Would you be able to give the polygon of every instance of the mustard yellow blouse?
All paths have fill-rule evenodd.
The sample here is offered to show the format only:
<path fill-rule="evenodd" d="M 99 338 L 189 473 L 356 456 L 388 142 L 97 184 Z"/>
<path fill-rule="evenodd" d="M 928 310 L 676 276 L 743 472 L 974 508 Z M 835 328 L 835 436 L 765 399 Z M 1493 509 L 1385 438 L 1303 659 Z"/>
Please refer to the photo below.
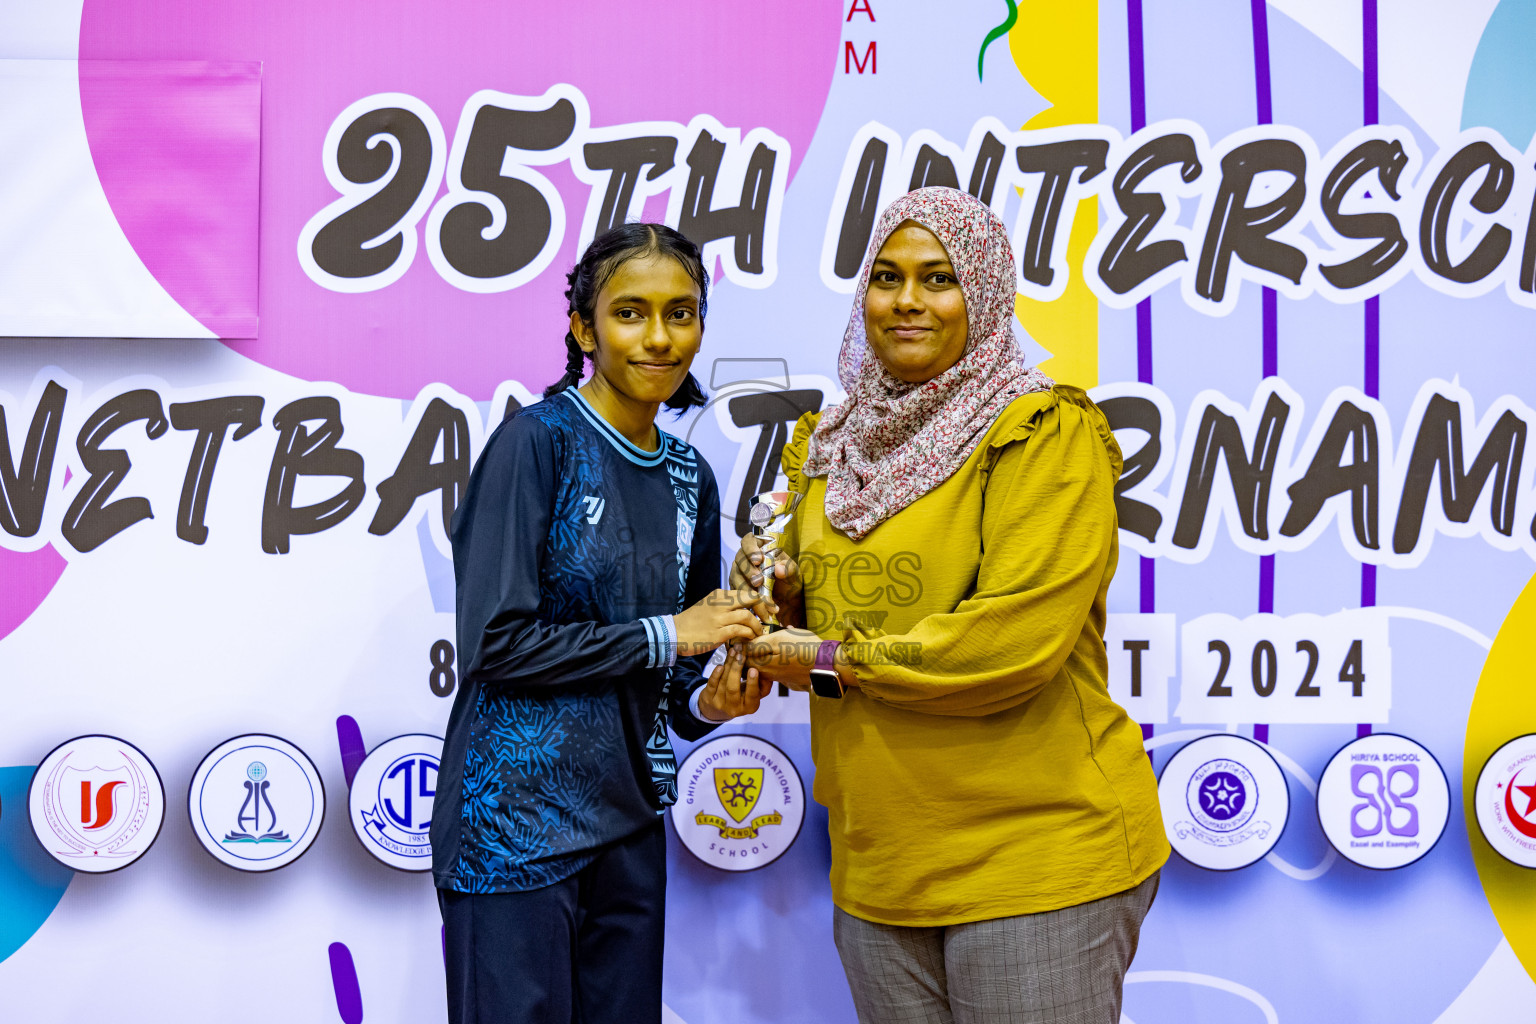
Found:
<path fill-rule="evenodd" d="M 784 540 L 805 581 L 807 627 L 826 637 L 840 637 L 860 685 L 840 701 L 812 697 L 813 796 L 829 810 L 833 902 L 855 917 L 893 925 L 937 926 L 1058 909 L 1127 890 L 1150 876 L 1169 856 L 1153 776 L 1138 726 L 1106 695 L 1105 596 L 1118 559 L 1113 487 L 1123 462 L 1104 416 L 1080 389 L 1059 385 L 1051 391 L 1022 396 L 1007 406 L 967 461 L 949 479 L 856 541 L 832 528 L 824 515 L 825 480 L 800 474 L 816 413 L 801 419 L 782 459 L 792 486 L 806 494 Z"/>

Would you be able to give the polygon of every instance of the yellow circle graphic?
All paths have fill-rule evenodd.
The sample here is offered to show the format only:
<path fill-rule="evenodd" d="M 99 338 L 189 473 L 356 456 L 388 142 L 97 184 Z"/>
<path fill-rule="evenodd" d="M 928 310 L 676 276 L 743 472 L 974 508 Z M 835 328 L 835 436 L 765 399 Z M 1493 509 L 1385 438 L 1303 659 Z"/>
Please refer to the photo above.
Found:
<path fill-rule="evenodd" d="M 1478 776 L 1486 760 L 1507 741 L 1521 735 L 1536 732 L 1536 703 L 1532 691 L 1532 677 L 1536 662 L 1536 577 L 1521 592 L 1498 632 L 1486 660 L 1469 712 L 1463 764 L 1463 806 L 1473 859 L 1486 896 L 1501 929 L 1527 972 L 1536 978 L 1536 870 L 1521 867 L 1501 857 L 1484 838 L 1477 821 L 1474 793 Z"/>

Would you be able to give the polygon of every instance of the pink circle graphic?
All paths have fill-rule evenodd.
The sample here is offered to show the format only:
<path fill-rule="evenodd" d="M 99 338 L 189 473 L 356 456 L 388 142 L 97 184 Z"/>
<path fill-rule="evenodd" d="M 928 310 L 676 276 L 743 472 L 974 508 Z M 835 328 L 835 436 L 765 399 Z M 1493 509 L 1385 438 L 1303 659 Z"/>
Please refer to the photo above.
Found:
<path fill-rule="evenodd" d="M 31 552 L 17 552 L 0 548 L 0 578 L 7 582 L 0 588 L 0 639 L 4 639 L 32 615 L 51 591 L 67 566 L 67 562 L 50 546 Z"/>
<path fill-rule="evenodd" d="M 657 120 L 682 123 L 706 113 L 732 129 L 767 128 L 790 142 L 792 174 L 814 134 L 834 72 L 842 20 L 838 4 L 769 0 L 752 4 L 689 0 L 652 5 L 612 0 L 514 5 L 483 0 L 436 4 L 388 0 L 316 3 L 297 0 L 85 0 L 80 41 L 81 60 L 185 60 L 216 68 L 235 62 L 261 61 L 259 331 L 253 340 L 229 342 L 232 348 L 270 367 L 304 379 L 336 381 L 357 392 L 411 398 L 426 383 L 440 381 L 483 401 L 503 379 L 518 378 L 533 389 L 561 375 L 565 278 L 590 190 L 565 163 L 538 168 L 558 189 L 566 210 L 566 231 L 554 262 L 533 281 L 506 292 L 474 295 L 444 282 L 421 249 L 403 278 L 377 291 L 353 295 L 326 290 L 306 276 L 296 258 L 296 241 L 307 220 L 338 197 L 325 178 L 321 147 L 331 123 L 349 104 L 375 93 L 406 93 L 430 106 L 451 139 L 466 99 L 481 89 L 537 97 L 557 83 L 572 83 L 588 98 L 594 128 Z M 189 160 L 176 155 L 197 150 L 196 134 L 153 140 L 161 156 L 145 156 L 144 141 L 123 130 L 135 111 L 173 98 L 154 95 L 153 77 L 125 90 L 117 77 L 82 73 L 82 103 L 97 170 L 120 225 L 157 280 L 186 308 L 218 308 L 220 282 L 206 272 L 210 261 L 238 259 L 244 240 L 198 230 L 199 218 L 151 216 L 150 204 L 165 205 L 167 193 L 216 194 L 230 167 L 215 153 Z M 179 171 L 169 182 L 162 175 L 168 159 Z M 660 216 L 654 199 L 645 216 Z"/>

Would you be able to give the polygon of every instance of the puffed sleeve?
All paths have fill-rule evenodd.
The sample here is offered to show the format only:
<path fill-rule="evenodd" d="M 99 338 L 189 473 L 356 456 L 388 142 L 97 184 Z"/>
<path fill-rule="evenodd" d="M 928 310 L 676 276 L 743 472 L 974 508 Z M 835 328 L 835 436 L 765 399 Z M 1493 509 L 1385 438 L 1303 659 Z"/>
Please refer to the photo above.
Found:
<path fill-rule="evenodd" d="M 804 413 L 797 421 L 789 441 L 784 447 L 781 454 L 781 466 L 787 478 L 791 490 L 806 492 L 809 480 L 803 476 L 803 466 L 808 454 L 809 440 L 817 425 L 822 414 L 821 411 Z"/>
<path fill-rule="evenodd" d="M 983 552 L 974 593 L 949 613 L 928 615 L 902 635 L 878 635 L 851 629 L 844 651 L 866 697 L 910 710 L 939 715 L 978 716 L 1009 709 L 1028 700 L 1057 675 L 1087 628 L 1102 631 L 1102 606 L 1096 624 L 1088 624 L 1117 553 L 1114 487 L 1121 468 L 1121 455 L 1103 415 L 1081 390 L 1057 385 L 1050 399 L 1028 420 L 987 439 L 984 468 Z M 920 652 L 915 659 L 885 657 L 885 644 L 913 644 L 897 650 Z"/>
<path fill-rule="evenodd" d="M 781 467 L 785 474 L 790 490 L 804 494 L 808 492 L 810 481 L 803 473 L 803 466 L 808 453 L 809 440 L 823 412 L 809 412 L 802 415 L 796 423 L 790 440 L 781 451 Z M 790 521 L 781 539 L 781 549 L 792 558 L 798 558 L 800 551 L 801 522 L 804 512 L 791 515 Z"/>
<path fill-rule="evenodd" d="M 552 688 L 620 676 L 650 666 L 654 645 L 648 643 L 646 627 L 639 621 L 613 625 L 585 622 L 557 625 L 538 619 L 541 567 L 552 518 L 558 480 L 557 442 L 549 427 L 532 416 L 520 415 L 506 421 L 493 433 L 476 464 L 452 525 L 459 661 L 462 679 L 494 687 Z"/>

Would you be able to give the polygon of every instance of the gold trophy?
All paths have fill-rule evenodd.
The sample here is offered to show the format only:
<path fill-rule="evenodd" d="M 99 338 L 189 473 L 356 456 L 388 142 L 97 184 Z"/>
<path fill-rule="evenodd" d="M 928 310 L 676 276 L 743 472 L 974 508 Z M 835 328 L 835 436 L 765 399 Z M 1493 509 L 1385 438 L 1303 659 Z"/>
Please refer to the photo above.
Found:
<path fill-rule="evenodd" d="M 751 497 L 749 507 L 749 521 L 753 534 L 760 542 L 759 549 L 763 557 L 761 568 L 763 579 L 757 591 L 762 598 L 772 600 L 773 562 L 783 536 L 803 495 L 793 491 L 762 492 Z M 763 621 L 768 633 L 784 628 L 774 615 Z"/>

